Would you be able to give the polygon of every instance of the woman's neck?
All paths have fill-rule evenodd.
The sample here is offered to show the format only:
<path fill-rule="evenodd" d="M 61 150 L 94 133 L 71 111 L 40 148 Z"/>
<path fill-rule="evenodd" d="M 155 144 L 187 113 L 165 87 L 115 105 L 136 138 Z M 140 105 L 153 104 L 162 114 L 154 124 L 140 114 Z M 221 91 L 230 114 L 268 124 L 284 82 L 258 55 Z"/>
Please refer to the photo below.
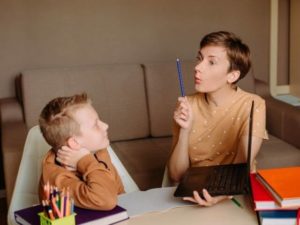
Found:
<path fill-rule="evenodd" d="M 234 94 L 236 93 L 237 87 L 233 86 L 230 86 L 226 87 L 225 89 L 225 87 L 214 92 L 207 93 L 205 94 L 208 104 L 218 107 L 223 106 L 227 104 L 231 101 L 232 101 Z"/>

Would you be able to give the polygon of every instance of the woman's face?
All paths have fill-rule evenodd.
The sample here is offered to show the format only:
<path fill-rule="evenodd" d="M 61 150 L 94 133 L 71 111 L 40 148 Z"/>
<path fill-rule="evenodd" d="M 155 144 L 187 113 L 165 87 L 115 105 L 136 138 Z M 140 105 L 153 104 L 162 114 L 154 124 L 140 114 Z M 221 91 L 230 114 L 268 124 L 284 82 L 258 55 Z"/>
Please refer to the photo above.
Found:
<path fill-rule="evenodd" d="M 230 85 L 230 76 L 232 76 L 231 72 L 228 71 L 230 64 L 227 55 L 226 48 L 219 46 L 215 46 L 207 46 L 199 50 L 198 55 L 198 59 L 197 64 L 195 67 L 195 87 L 196 91 L 205 93 L 209 93 L 214 92 L 227 86 Z"/>

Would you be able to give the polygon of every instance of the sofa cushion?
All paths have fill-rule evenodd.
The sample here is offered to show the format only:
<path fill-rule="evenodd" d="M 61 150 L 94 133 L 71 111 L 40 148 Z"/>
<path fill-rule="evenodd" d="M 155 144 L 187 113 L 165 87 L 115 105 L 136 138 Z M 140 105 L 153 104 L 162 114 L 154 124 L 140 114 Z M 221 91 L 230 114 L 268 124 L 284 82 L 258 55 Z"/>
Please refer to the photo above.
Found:
<path fill-rule="evenodd" d="M 171 150 L 172 137 L 165 137 L 163 138 L 154 138 L 140 139 L 128 141 L 121 141 L 112 143 L 112 147 L 117 155 L 128 171 L 131 176 L 135 181 L 141 190 L 148 190 L 146 189 L 161 187 L 164 170 Z"/>
<path fill-rule="evenodd" d="M 257 156 L 257 164 L 258 162 L 257 168 L 260 169 L 271 168 L 280 167 L 299 166 L 300 158 L 300 150 L 295 147 L 289 144 L 274 136 L 270 135 L 269 136 L 269 140 L 265 140 L 262 145 L 261 149 Z"/>
<path fill-rule="evenodd" d="M 176 105 L 177 99 L 180 95 L 180 90 L 176 66 L 176 61 L 173 62 L 155 63 L 144 64 L 145 68 L 147 94 L 148 98 L 150 121 L 150 131 L 152 136 L 155 137 L 168 136 L 172 135 L 172 124 L 173 112 Z M 182 62 L 182 73 L 184 82 L 184 86 L 186 95 L 190 94 L 194 92 L 194 69 L 195 63 L 191 61 Z"/>
<path fill-rule="evenodd" d="M 47 102 L 56 97 L 61 96 L 67 96 L 82 92 L 86 92 L 93 102 L 95 108 L 99 114 L 101 119 L 109 124 L 109 134 L 111 140 L 119 140 L 140 138 L 149 136 L 149 131 L 148 118 L 143 71 L 140 65 L 136 64 L 116 64 L 112 65 L 99 65 L 95 66 L 40 70 L 23 71 L 22 76 L 22 90 L 25 119 L 28 128 L 37 124 L 40 112 Z"/>

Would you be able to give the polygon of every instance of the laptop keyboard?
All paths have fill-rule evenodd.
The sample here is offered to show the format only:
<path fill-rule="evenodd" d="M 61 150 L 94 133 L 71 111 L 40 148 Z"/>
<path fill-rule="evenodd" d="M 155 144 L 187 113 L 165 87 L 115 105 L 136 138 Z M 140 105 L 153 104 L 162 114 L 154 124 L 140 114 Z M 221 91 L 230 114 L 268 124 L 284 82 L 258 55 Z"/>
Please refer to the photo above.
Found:
<path fill-rule="evenodd" d="M 221 191 L 222 193 L 226 194 L 226 191 L 233 192 L 238 191 L 243 189 L 245 176 L 244 177 L 245 171 L 243 168 L 239 167 L 239 168 L 234 165 L 229 165 L 225 167 L 216 167 L 211 175 L 208 180 L 207 190 L 211 193 L 217 192 Z"/>

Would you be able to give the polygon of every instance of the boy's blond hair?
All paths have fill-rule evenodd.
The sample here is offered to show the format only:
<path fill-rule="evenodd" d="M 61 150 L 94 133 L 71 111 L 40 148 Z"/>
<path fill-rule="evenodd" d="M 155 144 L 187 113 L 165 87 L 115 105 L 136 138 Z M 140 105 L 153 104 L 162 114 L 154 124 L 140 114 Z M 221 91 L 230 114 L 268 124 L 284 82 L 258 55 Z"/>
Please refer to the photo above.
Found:
<path fill-rule="evenodd" d="M 74 119 L 72 115 L 76 109 L 86 104 L 91 104 L 91 100 L 88 98 L 86 93 L 75 95 L 68 97 L 59 97 L 52 100 L 44 107 L 40 115 L 39 120 L 39 125 L 42 133 L 44 137 L 48 144 L 52 147 L 54 151 L 57 151 L 60 147 L 64 145 L 69 138 L 74 135 L 80 135 L 80 125 Z"/>

